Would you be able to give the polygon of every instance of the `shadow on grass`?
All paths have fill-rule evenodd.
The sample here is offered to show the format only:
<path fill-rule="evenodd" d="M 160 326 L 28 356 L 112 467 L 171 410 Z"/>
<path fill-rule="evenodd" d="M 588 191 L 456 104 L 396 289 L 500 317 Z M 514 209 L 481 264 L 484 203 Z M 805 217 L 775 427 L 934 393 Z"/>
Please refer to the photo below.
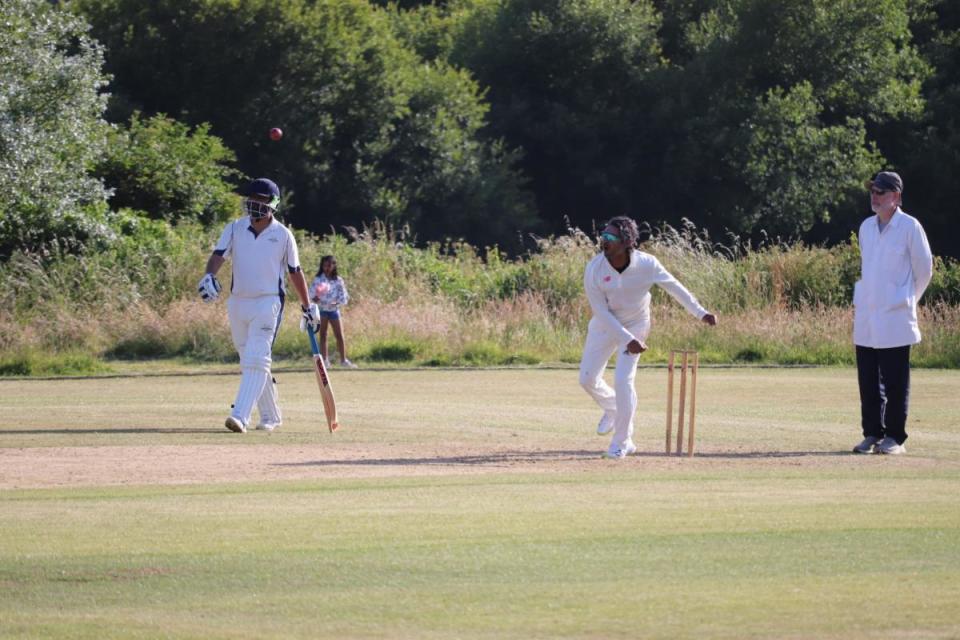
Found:
<path fill-rule="evenodd" d="M 579 460 L 594 459 L 598 457 L 598 452 L 592 451 L 525 451 L 503 452 L 475 455 L 408 458 L 383 458 L 344 460 L 323 460 L 289 463 L 275 463 L 271 466 L 292 467 L 319 466 L 401 466 L 424 465 L 479 465 L 525 463 L 533 463 L 539 461 L 547 461 L 554 462 L 566 460 Z"/>
<path fill-rule="evenodd" d="M 718 459 L 757 459 L 780 458 L 827 457 L 856 456 L 851 451 L 842 450 L 840 451 L 759 451 L 745 452 L 696 452 L 693 458 Z M 639 452 L 630 457 L 659 458 L 688 458 L 687 454 L 679 455 L 675 453 L 670 454 L 646 452 Z"/>
<path fill-rule="evenodd" d="M 230 432 L 222 429 L 209 428 L 205 429 L 193 428 L 155 428 L 146 427 L 142 428 L 113 428 L 91 429 L 66 429 L 60 428 L 42 429 L 14 429 L 0 428 L 0 437 L 7 435 L 71 435 L 94 434 L 179 434 L 202 433 L 222 433 L 227 436 Z"/>
<path fill-rule="evenodd" d="M 474 455 L 400 458 L 381 458 L 346 460 L 321 460 L 286 463 L 274 463 L 270 466 L 286 467 L 385 466 L 450 465 L 475 466 L 505 464 L 594 460 L 603 459 L 602 453 L 595 450 L 577 450 L 573 451 L 556 450 L 552 451 L 525 451 L 503 452 Z M 787 452 L 757 451 L 755 452 L 715 452 L 697 453 L 693 458 L 712 459 L 759 459 L 854 456 L 848 451 L 801 451 Z M 634 458 L 680 458 L 687 459 L 687 456 L 668 455 L 661 453 L 639 452 L 629 457 Z"/>

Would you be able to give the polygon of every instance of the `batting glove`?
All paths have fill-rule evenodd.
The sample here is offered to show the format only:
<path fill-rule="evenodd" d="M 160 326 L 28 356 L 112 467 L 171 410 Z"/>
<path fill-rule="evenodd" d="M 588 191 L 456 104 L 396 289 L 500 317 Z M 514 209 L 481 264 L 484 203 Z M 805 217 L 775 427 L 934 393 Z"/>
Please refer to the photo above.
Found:
<path fill-rule="evenodd" d="M 310 325 L 313 330 L 316 331 L 320 324 L 321 318 L 318 304 L 312 303 L 306 307 L 302 306 L 302 317 L 300 325 L 302 331 L 306 331 L 306 325 Z"/>
<path fill-rule="evenodd" d="M 218 299 L 222 288 L 221 284 L 213 274 L 208 273 L 203 276 L 198 285 L 198 291 L 202 300 L 207 303 L 211 303 Z"/>

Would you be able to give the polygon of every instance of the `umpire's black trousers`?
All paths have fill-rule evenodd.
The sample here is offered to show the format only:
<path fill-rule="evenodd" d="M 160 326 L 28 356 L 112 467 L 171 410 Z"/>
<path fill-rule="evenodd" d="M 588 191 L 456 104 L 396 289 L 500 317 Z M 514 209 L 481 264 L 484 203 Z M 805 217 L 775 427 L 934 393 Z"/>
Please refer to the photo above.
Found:
<path fill-rule="evenodd" d="M 881 349 L 870 348 L 856 345 L 856 353 L 863 433 L 864 437 L 872 436 L 878 438 L 891 437 L 901 444 L 908 438 L 905 428 L 908 411 L 910 379 L 910 346 Z"/>

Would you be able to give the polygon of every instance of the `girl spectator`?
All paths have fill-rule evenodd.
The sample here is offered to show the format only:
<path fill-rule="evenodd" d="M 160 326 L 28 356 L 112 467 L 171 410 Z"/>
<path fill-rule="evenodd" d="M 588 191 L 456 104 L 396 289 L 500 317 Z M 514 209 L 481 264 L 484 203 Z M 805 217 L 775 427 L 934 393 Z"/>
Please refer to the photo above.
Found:
<path fill-rule="evenodd" d="M 318 271 L 311 285 L 311 292 L 312 300 L 319 305 L 321 319 L 319 327 L 320 350 L 325 363 L 329 367 L 329 362 L 327 342 L 327 333 L 328 325 L 332 326 L 340 358 L 340 365 L 349 368 L 356 368 L 355 364 L 348 360 L 343 333 L 341 308 L 349 301 L 349 296 L 344 279 L 338 275 L 336 258 L 331 255 L 325 255 L 321 259 Z"/>

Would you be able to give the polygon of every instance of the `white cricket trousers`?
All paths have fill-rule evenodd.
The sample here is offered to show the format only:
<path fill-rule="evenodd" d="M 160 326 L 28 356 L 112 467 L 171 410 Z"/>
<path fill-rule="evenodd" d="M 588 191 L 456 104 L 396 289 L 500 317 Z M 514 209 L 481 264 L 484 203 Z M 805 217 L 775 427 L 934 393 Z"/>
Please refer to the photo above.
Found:
<path fill-rule="evenodd" d="M 241 380 L 231 415 L 249 426 L 254 404 L 258 405 L 262 422 L 279 424 L 280 416 L 275 387 L 271 379 L 272 348 L 282 317 L 282 305 L 279 296 L 265 296 L 254 298 L 239 298 L 231 295 L 227 303 L 232 338 L 240 358 Z"/>
<path fill-rule="evenodd" d="M 634 427 L 633 419 L 637 406 L 637 397 L 635 389 L 635 377 L 640 354 L 625 354 L 626 345 L 618 334 L 613 334 L 607 330 L 595 319 L 590 320 L 580 365 L 579 382 L 584 389 L 606 413 L 615 415 L 613 436 L 611 442 L 611 447 L 622 445 L 632 439 Z M 610 387 L 603 377 L 608 361 L 615 352 L 617 356 L 614 372 L 614 387 Z M 625 327 L 639 340 L 645 341 L 650 329 L 649 323 Z"/>

